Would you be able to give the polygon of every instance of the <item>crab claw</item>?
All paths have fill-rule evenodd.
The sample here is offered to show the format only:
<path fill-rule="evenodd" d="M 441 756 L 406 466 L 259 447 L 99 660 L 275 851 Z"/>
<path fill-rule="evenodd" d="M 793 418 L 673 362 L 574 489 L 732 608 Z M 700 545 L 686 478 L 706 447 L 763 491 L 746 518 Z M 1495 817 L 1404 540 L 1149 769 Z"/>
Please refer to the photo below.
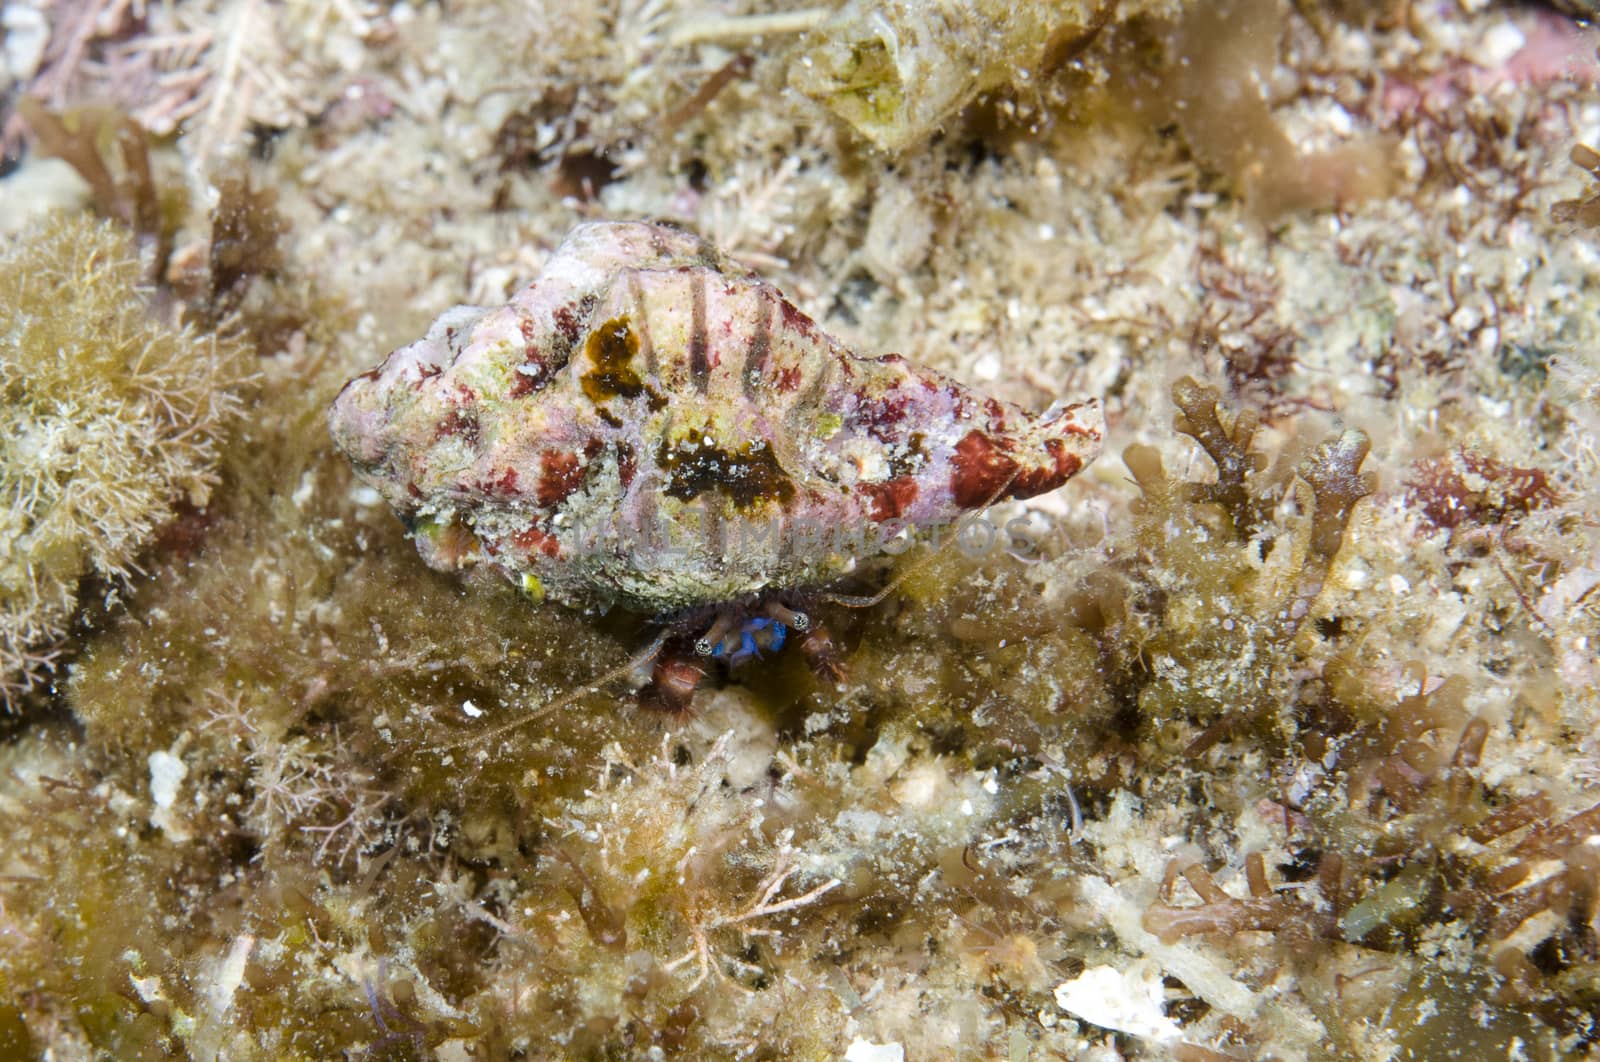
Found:
<path fill-rule="evenodd" d="M 674 651 L 670 644 L 657 659 L 650 682 L 640 694 L 639 701 L 642 707 L 676 716 L 686 715 L 689 711 L 695 691 L 708 673 L 692 655 Z"/>

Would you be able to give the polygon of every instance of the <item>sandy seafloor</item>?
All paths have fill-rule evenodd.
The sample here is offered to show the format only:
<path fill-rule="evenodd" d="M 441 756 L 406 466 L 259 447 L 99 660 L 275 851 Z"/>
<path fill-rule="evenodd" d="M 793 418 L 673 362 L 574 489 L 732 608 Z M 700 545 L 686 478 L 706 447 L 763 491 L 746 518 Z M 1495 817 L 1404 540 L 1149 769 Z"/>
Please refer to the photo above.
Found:
<path fill-rule="evenodd" d="M 10 152 L 0 190 L 6 261 L 25 262 L 43 215 L 117 211 L 31 140 L 15 108 L 28 95 L 56 113 L 110 104 L 147 132 L 172 250 L 135 305 L 246 347 L 249 377 L 228 387 L 199 478 L 114 578 L 90 565 L 0 728 L 0 1058 L 1069 1059 L 1592 1058 L 1600 1044 L 1600 346 L 1600 214 L 1579 144 L 1600 145 L 1600 35 L 1554 7 L 1473 0 L 1360 3 L 896 3 L 824 6 L 619 0 L 385 4 L 351 0 L 5 0 L 0 105 Z M 1105 453 L 1065 489 L 1000 513 L 1029 516 L 1026 548 L 865 564 L 851 591 L 904 581 L 871 611 L 815 602 L 838 642 L 843 682 L 819 682 L 790 651 L 711 678 L 682 719 L 641 712 L 629 679 L 587 688 L 650 640 L 644 622 L 535 603 L 500 581 L 432 573 L 328 441 L 322 413 L 337 388 L 455 304 L 505 301 L 579 220 L 661 218 L 706 235 L 859 353 L 898 352 L 1030 409 L 1088 394 L 1106 403 Z M 217 186 L 246 176 L 276 232 L 215 312 Z M 14 487 L 39 450 L 11 410 L 4 462 L 15 570 L 38 514 Z M 6 342 L 4 402 L 17 403 L 32 359 L 75 356 Z M 562 696 L 561 709 L 487 742 L 442 748 Z M 1174 385 L 1187 376 L 1218 390 L 1221 420 L 1192 386 L 1185 432 L 1174 429 Z"/>

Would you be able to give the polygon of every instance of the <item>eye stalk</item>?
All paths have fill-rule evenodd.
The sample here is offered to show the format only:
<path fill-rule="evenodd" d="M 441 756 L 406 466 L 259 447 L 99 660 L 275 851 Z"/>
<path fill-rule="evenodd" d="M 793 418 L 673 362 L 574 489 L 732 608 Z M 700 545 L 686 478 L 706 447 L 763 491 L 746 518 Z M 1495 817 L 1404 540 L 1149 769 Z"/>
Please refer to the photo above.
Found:
<path fill-rule="evenodd" d="M 812 621 L 807 613 L 773 602 L 765 606 L 764 611 L 767 616 L 799 633 L 804 633 L 810 630 L 812 626 Z"/>

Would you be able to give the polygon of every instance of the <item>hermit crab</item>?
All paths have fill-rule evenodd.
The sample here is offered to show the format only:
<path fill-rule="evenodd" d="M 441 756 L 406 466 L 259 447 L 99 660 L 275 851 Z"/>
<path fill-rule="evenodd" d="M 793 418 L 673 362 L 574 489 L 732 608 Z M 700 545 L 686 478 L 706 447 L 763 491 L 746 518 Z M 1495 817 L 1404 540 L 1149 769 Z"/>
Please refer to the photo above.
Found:
<path fill-rule="evenodd" d="M 1059 405 L 1037 416 L 896 357 L 862 358 L 841 347 L 774 288 L 695 235 L 655 223 L 580 224 L 561 244 L 538 277 L 500 308 L 458 307 L 441 314 L 427 335 L 346 384 L 328 416 L 334 441 L 406 523 L 425 563 L 444 571 L 487 565 L 535 596 L 587 611 L 621 607 L 656 619 L 662 631 L 642 658 L 655 661 L 644 702 L 681 711 L 710 667 L 780 648 L 791 633 L 815 670 L 837 677 L 839 665 L 828 636 L 798 605 L 797 593 L 827 587 L 910 533 L 951 524 L 1000 500 L 1029 497 L 1058 488 L 1098 454 L 1104 425 L 1095 400 Z"/>

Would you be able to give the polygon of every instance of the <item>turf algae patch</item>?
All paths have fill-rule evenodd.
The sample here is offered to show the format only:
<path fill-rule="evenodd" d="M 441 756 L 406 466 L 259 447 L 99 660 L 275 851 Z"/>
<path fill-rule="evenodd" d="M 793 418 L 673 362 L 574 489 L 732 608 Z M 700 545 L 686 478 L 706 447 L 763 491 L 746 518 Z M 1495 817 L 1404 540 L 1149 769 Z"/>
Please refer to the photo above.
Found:
<path fill-rule="evenodd" d="M 0 558 L 0 698 L 9 706 L 47 671 L 74 611 L 80 581 L 88 577 L 114 583 L 130 575 L 137 555 L 176 514 L 204 508 L 215 482 L 220 440 L 240 410 L 239 391 L 250 371 L 240 343 L 168 322 L 141 283 L 143 267 L 131 237 L 111 224 L 76 216 L 49 221 L 23 232 L 0 257 L 0 423 L 7 441 L 0 467 L 0 535 L 9 544 Z"/>

